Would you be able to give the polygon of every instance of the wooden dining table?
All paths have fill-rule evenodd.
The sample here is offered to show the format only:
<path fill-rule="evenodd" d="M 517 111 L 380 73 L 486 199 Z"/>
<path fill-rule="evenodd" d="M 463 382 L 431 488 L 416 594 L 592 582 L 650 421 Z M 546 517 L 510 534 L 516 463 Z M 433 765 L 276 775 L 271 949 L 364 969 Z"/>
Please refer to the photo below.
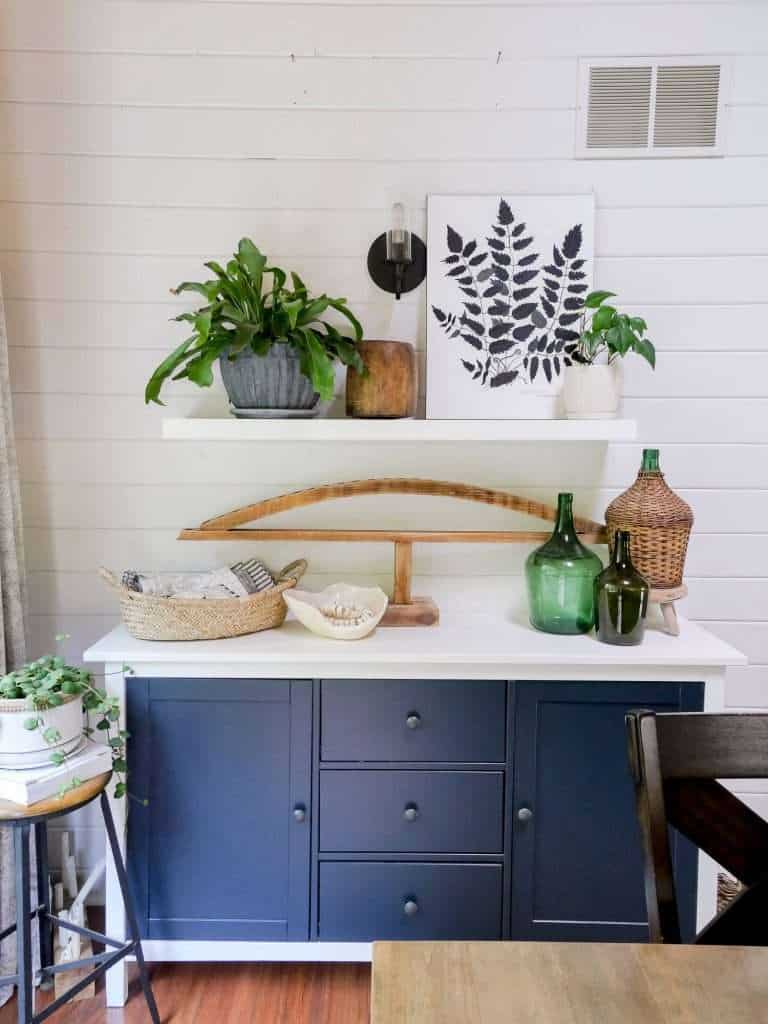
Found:
<path fill-rule="evenodd" d="M 524 942 L 381 942 L 374 944 L 371 1024 L 618 1024 L 768 1024 L 768 948 L 670 945 Z"/>

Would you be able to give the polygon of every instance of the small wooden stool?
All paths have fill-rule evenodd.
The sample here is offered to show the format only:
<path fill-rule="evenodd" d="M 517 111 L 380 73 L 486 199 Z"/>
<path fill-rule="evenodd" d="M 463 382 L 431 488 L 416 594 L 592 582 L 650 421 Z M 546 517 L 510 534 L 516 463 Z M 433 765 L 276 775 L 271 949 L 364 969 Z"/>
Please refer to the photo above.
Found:
<path fill-rule="evenodd" d="M 649 602 L 658 604 L 660 608 L 665 632 L 673 636 L 679 636 L 680 630 L 675 606 L 675 602 L 684 598 L 688 595 L 688 588 L 684 584 L 677 587 L 667 588 L 651 588 L 649 595 Z"/>
<path fill-rule="evenodd" d="M 0 799 L 0 826 L 12 827 L 14 835 L 17 922 L 0 932 L 0 942 L 16 932 L 17 944 L 17 974 L 0 978 L 0 985 L 15 984 L 18 989 L 18 1024 L 40 1024 L 87 986 L 128 955 L 133 953 L 138 965 L 141 984 L 153 1024 L 161 1024 L 144 959 L 135 911 L 105 789 L 112 773 L 105 773 L 73 789 L 62 798 L 53 797 L 27 807 Z M 131 937 L 128 941 L 120 941 L 60 919 L 50 912 L 47 859 L 47 821 L 82 807 L 99 797 L 106 831 L 122 894 Z M 31 924 L 36 917 L 39 923 L 40 943 L 41 981 L 49 980 L 57 973 L 75 968 L 92 967 L 88 974 L 38 1014 L 34 1010 Z M 54 923 L 61 927 L 78 933 L 107 947 L 104 952 L 79 960 L 53 965 L 52 927 Z M 37 856 L 36 905 L 31 907 L 30 835 L 33 827 Z"/>

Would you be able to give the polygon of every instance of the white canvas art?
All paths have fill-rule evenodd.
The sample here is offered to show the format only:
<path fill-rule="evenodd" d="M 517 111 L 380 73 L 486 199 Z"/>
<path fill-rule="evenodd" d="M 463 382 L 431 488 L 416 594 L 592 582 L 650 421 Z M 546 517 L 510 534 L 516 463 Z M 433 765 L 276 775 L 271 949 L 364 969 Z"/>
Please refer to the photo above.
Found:
<path fill-rule="evenodd" d="M 592 286 L 594 235 L 594 199 L 592 195 L 504 195 L 480 196 L 429 196 L 428 205 L 427 417 L 431 419 L 494 419 L 551 418 L 559 415 L 559 397 L 564 369 L 572 360 L 578 339 L 584 298 Z"/>

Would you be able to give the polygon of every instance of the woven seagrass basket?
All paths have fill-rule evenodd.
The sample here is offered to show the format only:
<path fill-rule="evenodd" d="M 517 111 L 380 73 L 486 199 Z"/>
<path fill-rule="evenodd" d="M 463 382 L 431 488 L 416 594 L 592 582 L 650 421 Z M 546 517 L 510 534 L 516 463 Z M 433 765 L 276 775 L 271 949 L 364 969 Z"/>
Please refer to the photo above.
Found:
<path fill-rule="evenodd" d="M 628 530 L 631 535 L 631 555 L 634 566 L 647 580 L 653 589 L 671 589 L 682 585 L 688 542 L 694 519 L 690 506 L 667 485 L 661 472 L 641 470 L 634 484 L 611 503 L 606 511 L 606 522 L 612 551 L 616 530 Z"/>
<path fill-rule="evenodd" d="M 166 641 L 220 639 L 253 633 L 282 625 L 288 611 L 283 595 L 284 591 L 294 587 L 307 569 L 307 561 L 302 559 L 285 566 L 277 576 L 275 587 L 244 597 L 205 600 L 181 598 L 169 598 L 137 593 L 124 586 L 115 574 L 102 567 L 99 575 L 118 593 L 123 621 L 129 633 L 139 639 Z"/>

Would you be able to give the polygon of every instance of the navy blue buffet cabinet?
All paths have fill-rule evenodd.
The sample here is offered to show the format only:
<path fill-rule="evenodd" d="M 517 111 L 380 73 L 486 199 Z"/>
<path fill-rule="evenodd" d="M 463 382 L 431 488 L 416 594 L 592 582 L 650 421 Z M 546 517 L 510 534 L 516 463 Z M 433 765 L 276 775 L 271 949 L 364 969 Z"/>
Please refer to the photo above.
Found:
<path fill-rule="evenodd" d="M 150 939 L 370 941 L 376 939 L 517 939 L 645 940 L 646 930 L 639 837 L 625 749 L 624 712 L 631 708 L 700 710 L 703 700 L 703 683 L 364 680 L 314 681 L 231 679 L 130 678 L 127 685 L 131 793 L 147 802 L 131 801 L 128 834 L 129 864 L 138 897 L 143 934 Z M 674 842 L 684 921 L 693 930 L 696 895 L 696 860 L 686 843 Z"/>

